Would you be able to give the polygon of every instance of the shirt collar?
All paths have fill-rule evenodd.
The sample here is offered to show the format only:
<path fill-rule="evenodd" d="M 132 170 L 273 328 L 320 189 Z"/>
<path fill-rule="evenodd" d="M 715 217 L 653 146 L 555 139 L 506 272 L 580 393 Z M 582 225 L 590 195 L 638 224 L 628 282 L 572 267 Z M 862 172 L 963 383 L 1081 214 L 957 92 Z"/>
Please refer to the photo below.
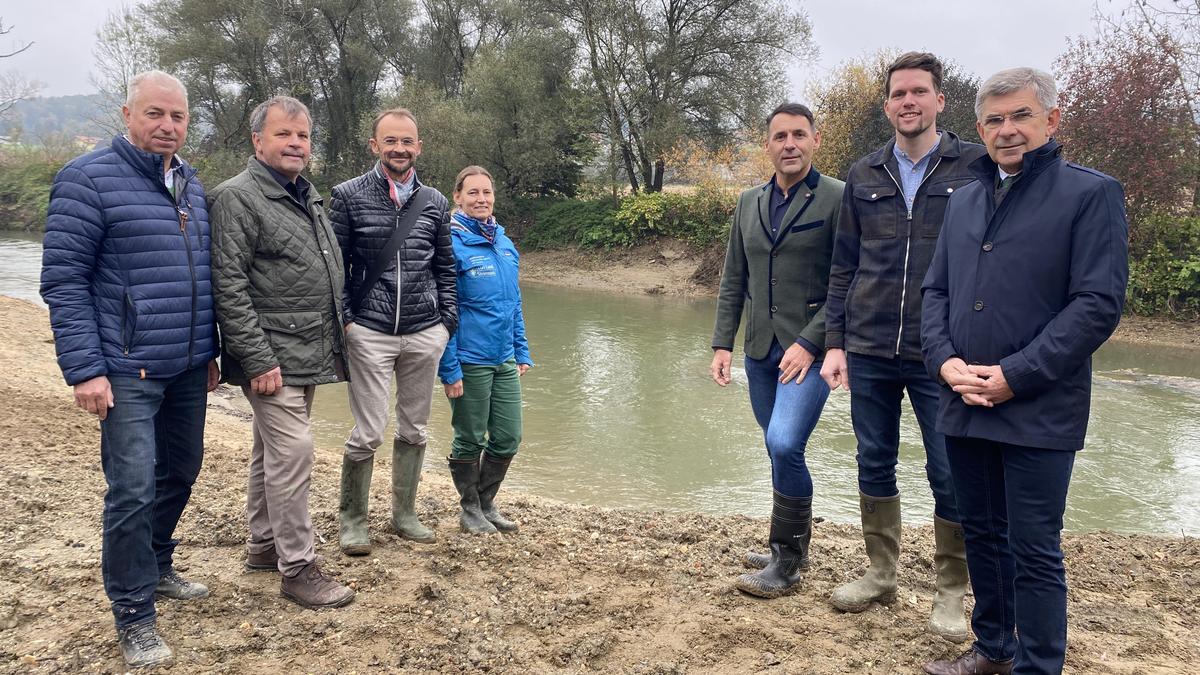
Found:
<path fill-rule="evenodd" d="M 802 183 L 810 189 L 816 189 L 819 183 L 821 175 L 815 166 L 810 166 L 809 171 L 803 180 L 796 183 L 787 192 L 788 197 L 793 196 Z M 776 181 L 777 176 L 773 174 L 768 186 L 772 193 L 778 192 L 778 185 Z"/>
<path fill-rule="evenodd" d="M 941 142 L 942 132 L 938 131 L 938 141 L 920 158 L 916 160 L 911 159 L 900 147 L 898 143 L 893 143 L 893 154 L 898 161 L 907 161 L 915 165 L 919 164 L 932 156 L 938 151 Z"/>

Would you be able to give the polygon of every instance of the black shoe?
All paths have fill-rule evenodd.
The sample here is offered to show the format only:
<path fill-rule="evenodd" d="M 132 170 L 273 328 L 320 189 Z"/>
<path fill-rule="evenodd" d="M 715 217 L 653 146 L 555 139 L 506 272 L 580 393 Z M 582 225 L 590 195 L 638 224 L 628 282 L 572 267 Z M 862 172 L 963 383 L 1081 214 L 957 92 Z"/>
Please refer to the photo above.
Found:
<path fill-rule="evenodd" d="M 177 600 L 190 600 L 203 598 L 208 596 L 210 590 L 203 584 L 187 580 L 173 570 L 160 577 L 154 593 L 159 596 Z"/>
<path fill-rule="evenodd" d="M 119 646 L 123 657 L 129 667 L 134 668 L 167 665 L 173 661 L 173 652 L 156 630 L 156 625 L 153 620 L 118 629 Z"/>

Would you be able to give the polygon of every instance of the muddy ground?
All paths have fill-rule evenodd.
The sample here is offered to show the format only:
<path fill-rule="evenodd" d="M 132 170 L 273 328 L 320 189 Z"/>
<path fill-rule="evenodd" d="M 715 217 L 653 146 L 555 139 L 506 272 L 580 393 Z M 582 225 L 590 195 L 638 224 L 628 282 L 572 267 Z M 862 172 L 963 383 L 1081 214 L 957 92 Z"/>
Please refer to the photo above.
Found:
<path fill-rule="evenodd" d="M 375 554 L 349 559 L 337 551 L 336 505 L 340 449 L 318 448 L 311 507 L 327 566 L 360 593 L 353 605 L 339 610 L 307 611 L 279 597 L 277 575 L 243 571 L 244 485 L 250 436 L 247 424 L 213 396 L 206 440 L 206 464 L 179 530 L 178 569 L 210 585 L 211 597 L 190 603 L 159 602 L 160 626 L 178 654 L 172 673 L 296 672 L 689 673 L 913 673 L 927 659 L 954 655 L 960 648 L 923 631 L 932 594 L 932 531 L 926 524 L 905 529 L 901 561 L 901 595 L 894 604 L 851 616 L 832 609 L 825 600 L 835 585 L 861 572 L 865 563 L 856 526 L 820 522 L 815 526 L 811 569 L 798 593 L 775 601 L 754 600 L 731 589 L 742 551 L 761 544 L 768 525 L 761 519 L 603 509 L 555 502 L 520 493 L 501 493 L 508 512 L 522 523 L 518 535 L 472 538 L 457 532 L 456 500 L 442 463 L 430 460 L 418 507 L 425 521 L 436 527 L 439 542 L 424 546 L 399 540 L 385 529 L 387 458 L 377 467 L 371 507 Z M 104 484 L 99 465 L 97 421 L 74 407 L 56 367 L 45 311 L 20 301 L 0 299 L 0 477 L 0 672 L 122 672 L 100 574 L 100 518 Z M 1071 623 L 1067 669 L 1075 673 L 1163 673 L 1188 671 L 1200 658 L 1200 544 L 1197 540 L 1100 533 L 1066 537 Z"/>

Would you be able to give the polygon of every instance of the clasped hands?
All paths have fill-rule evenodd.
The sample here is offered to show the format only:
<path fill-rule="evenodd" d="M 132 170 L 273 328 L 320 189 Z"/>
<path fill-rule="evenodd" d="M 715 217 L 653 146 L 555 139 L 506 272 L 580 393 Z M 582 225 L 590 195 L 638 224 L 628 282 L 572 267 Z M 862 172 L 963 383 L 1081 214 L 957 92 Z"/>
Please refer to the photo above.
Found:
<path fill-rule="evenodd" d="M 1003 403 L 1013 398 L 1014 394 L 1007 382 L 1000 366 L 967 365 L 960 357 L 952 357 L 943 363 L 939 371 L 940 376 L 952 390 L 961 395 L 963 402 L 968 405 L 990 407 Z"/>

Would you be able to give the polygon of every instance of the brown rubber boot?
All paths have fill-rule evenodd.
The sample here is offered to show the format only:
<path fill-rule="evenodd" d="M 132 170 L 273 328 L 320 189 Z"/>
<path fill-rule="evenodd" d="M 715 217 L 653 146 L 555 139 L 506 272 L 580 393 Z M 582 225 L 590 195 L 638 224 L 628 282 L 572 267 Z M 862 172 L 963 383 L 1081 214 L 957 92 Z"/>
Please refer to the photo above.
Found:
<path fill-rule="evenodd" d="M 373 470 L 373 456 L 358 462 L 343 454 L 339 511 L 340 527 L 339 541 L 342 552 L 351 556 L 361 556 L 370 554 L 371 546 L 368 525 L 368 507 L 370 487 Z"/>
<path fill-rule="evenodd" d="M 882 499 L 872 498 L 860 492 L 860 511 L 866 552 L 871 564 L 862 578 L 837 587 L 831 595 L 830 600 L 835 607 L 845 612 L 860 612 L 866 610 L 873 602 L 888 603 L 895 599 L 897 587 L 896 568 L 900 546 L 901 520 L 900 495 Z"/>
<path fill-rule="evenodd" d="M 281 595 L 286 598 L 295 602 L 303 607 L 313 609 L 341 607 L 350 603 L 355 597 L 354 590 L 336 581 L 319 567 L 314 561 L 302 569 L 299 573 L 292 577 L 284 576 L 281 582 Z"/>
<path fill-rule="evenodd" d="M 961 524 L 934 517 L 936 547 L 934 558 L 936 574 L 936 591 L 928 626 L 930 632 L 952 642 L 960 643 L 966 641 L 969 635 L 963 608 L 963 601 L 968 583 L 965 543 Z"/>

